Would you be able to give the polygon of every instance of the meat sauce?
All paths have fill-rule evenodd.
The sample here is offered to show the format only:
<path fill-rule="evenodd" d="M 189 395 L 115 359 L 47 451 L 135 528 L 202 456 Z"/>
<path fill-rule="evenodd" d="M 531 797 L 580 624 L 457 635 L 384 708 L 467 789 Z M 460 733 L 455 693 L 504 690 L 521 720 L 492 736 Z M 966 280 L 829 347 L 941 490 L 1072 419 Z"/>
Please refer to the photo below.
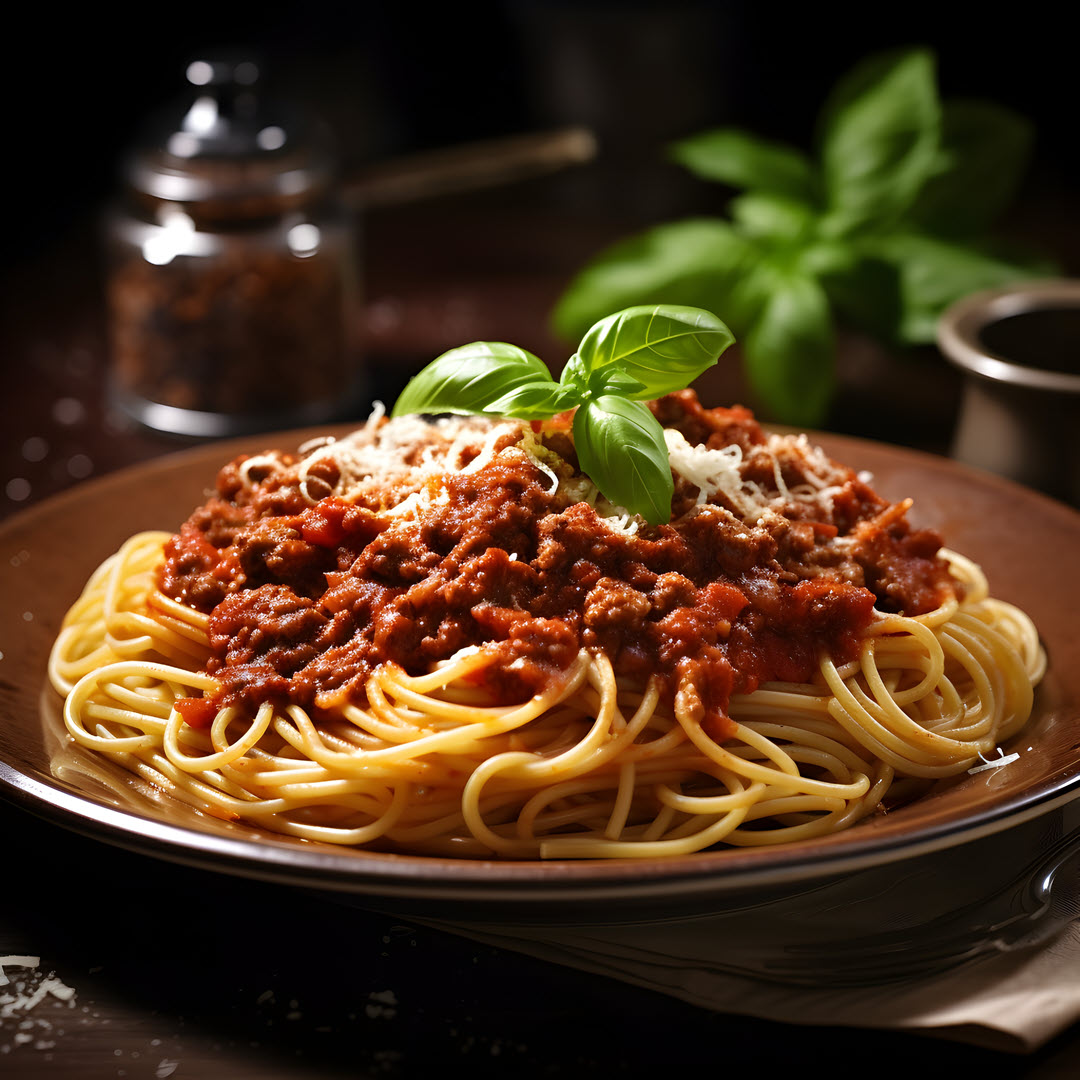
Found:
<path fill-rule="evenodd" d="M 829 498 L 797 500 L 749 525 L 720 505 L 697 505 L 697 488 L 678 476 L 671 523 L 631 532 L 610 527 L 593 506 L 552 490 L 551 477 L 524 453 L 502 453 L 476 472 L 447 472 L 438 482 L 439 494 L 403 521 L 332 494 L 311 505 L 301 494 L 291 457 L 259 484 L 244 485 L 236 461 L 219 473 L 217 494 L 194 513 L 168 545 L 160 584 L 165 593 L 210 614 L 211 671 L 221 685 L 213 704 L 294 703 L 316 711 L 347 702 L 364 704 L 366 679 L 386 661 L 419 675 L 465 646 L 489 646 L 499 658 L 479 676 L 494 701 L 521 701 L 560 676 L 583 648 L 606 652 L 617 675 L 641 686 L 655 674 L 669 702 L 683 685 L 694 686 L 701 720 L 718 739 L 730 734 L 729 700 L 768 681 L 809 682 L 824 651 L 840 663 L 853 659 L 875 609 L 916 614 L 935 608 L 955 585 L 939 555 L 940 535 L 908 526 L 905 504 L 888 504 L 846 467 L 836 466 Z M 698 446 L 738 445 L 745 451 L 743 475 L 771 493 L 800 482 L 797 458 L 785 463 L 779 479 L 770 458 L 755 464 L 767 437 L 746 409 L 703 409 L 690 391 L 653 403 L 656 416 Z M 185 715 L 193 724 L 208 723 L 210 710 L 193 702 Z M 571 466 L 576 466 L 568 439 L 551 437 Z"/>

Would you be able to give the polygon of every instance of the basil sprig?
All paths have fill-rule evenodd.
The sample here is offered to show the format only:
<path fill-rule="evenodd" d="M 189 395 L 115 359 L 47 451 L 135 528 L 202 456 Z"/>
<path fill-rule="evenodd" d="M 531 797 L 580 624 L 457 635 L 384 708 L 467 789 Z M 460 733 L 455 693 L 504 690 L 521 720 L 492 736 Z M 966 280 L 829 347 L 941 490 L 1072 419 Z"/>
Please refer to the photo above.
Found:
<path fill-rule="evenodd" d="M 574 408 L 573 435 L 580 466 L 606 498 L 656 526 L 670 517 L 673 481 L 662 427 L 643 402 L 686 387 L 715 362 L 734 339 L 728 327 L 708 310 L 687 306 L 647 305 L 628 308 L 599 320 L 587 332 L 556 382 L 543 362 L 524 349 L 500 342 L 477 342 L 444 352 L 410 380 L 394 405 L 393 416 L 415 413 L 472 413 L 540 421 Z"/>
<path fill-rule="evenodd" d="M 698 177 L 736 190 L 725 217 L 699 217 L 662 224 L 613 245 L 580 269 L 552 312 L 555 330 L 572 341 L 602 313 L 635 303 L 690 303 L 723 312 L 741 343 L 744 368 L 759 411 L 768 418 L 805 427 L 824 423 L 834 390 L 835 324 L 841 321 L 893 346 L 932 343 L 941 310 L 962 295 L 1053 270 L 1047 262 L 1007 251 L 992 241 L 990 225 L 1012 200 L 1026 168 L 1033 139 L 1029 124 L 1012 111 L 984 102 L 940 100 L 933 54 L 924 48 L 871 56 L 838 83 L 821 110 L 813 154 L 734 129 L 709 130 L 673 144 L 671 157 Z"/>

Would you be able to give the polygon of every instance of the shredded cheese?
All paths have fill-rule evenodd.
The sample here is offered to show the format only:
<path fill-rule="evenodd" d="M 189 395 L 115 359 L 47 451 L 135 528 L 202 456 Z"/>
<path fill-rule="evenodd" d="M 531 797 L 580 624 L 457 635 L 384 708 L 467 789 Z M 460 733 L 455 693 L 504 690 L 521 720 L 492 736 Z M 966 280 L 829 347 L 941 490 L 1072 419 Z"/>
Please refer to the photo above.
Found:
<path fill-rule="evenodd" d="M 378 401 L 364 426 L 341 439 L 319 438 L 301 446 L 296 475 L 301 492 L 311 504 L 331 493 L 401 521 L 449 497 L 439 480 L 448 474 L 478 472 L 501 453 L 523 454 L 548 479 L 547 492 L 571 502 L 589 503 L 610 530 L 632 536 L 641 527 L 640 519 L 606 500 L 589 477 L 576 473 L 560 455 L 544 443 L 544 431 L 518 421 L 457 414 L 433 418 L 406 416 L 386 420 L 384 407 Z M 831 460 L 804 435 L 769 435 L 765 443 L 744 450 L 735 443 L 719 448 L 691 444 L 677 429 L 663 431 L 672 472 L 697 491 L 696 502 L 733 515 L 748 526 L 765 526 L 792 501 L 817 502 L 821 520 L 831 519 L 834 500 L 848 482 L 851 473 Z M 289 469 L 281 454 L 270 452 L 247 459 L 239 468 L 242 481 L 252 486 L 269 473 Z"/>
<path fill-rule="evenodd" d="M 973 767 L 967 770 L 969 774 L 973 775 L 982 772 L 999 768 L 1019 759 L 1019 753 L 1015 752 L 1006 756 L 1003 749 L 1000 746 L 996 748 L 998 757 L 994 759 L 988 759 L 980 752 L 978 756 L 982 764 Z"/>
<path fill-rule="evenodd" d="M 831 516 L 834 496 L 842 490 L 848 475 L 803 435 L 771 435 L 764 446 L 755 446 L 745 455 L 737 444 L 716 449 L 690 444 L 677 430 L 665 429 L 665 438 L 673 471 L 698 489 L 697 504 L 715 502 L 727 507 L 747 524 L 764 524 L 791 501 L 818 501 L 825 518 Z M 751 472 L 758 476 L 772 476 L 772 490 L 746 476 Z M 789 483 L 785 476 L 798 477 L 798 482 Z"/>
<path fill-rule="evenodd" d="M 704 446 L 690 444 L 681 433 L 673 429 L 664 429 L 671 468 L 699 489 L 698 504 L 704 503 L 720 495 L 745 518 L 750 513 L 756 499 L 750 487 L 744 483 L 740 470 L 742 451 L 738 445 L 730 445 L 720 449 L 709 449 Z"/>

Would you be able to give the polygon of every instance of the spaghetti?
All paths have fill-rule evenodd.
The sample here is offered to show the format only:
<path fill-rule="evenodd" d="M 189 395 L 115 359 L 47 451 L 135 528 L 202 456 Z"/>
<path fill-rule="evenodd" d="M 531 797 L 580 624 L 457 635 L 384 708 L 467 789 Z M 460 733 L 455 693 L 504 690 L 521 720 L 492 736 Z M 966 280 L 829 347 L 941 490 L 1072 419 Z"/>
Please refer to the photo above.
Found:
<path fill-rule="evenodd" d="M 666 432 L 676 490 L 671 521 L 654 529 L 607 503 L 578 468 L 566 424 L 380 416 L 346 439 L 240 459 L 221 470 L 217 493 L 176 533 L 137 534 L 97 570 L 65 620 L 49 661 L 70 736 L 206 813 L 310 840 L 406 852 L 518 859 L 644 857 L 683 854 L 719 845 L 771 845 L 824 835 L 917 795 L 929 782 L 969 770 L 1025 725 L 1046 659 L 1027 615 L 990 595 L 980 567 L 907 523 L 907 503 L 888 504 L 851 470 L 830 460 L 803 436 L 768 435 L 741 409 L 704 410 L 689 390 L 652 404 Z"/>

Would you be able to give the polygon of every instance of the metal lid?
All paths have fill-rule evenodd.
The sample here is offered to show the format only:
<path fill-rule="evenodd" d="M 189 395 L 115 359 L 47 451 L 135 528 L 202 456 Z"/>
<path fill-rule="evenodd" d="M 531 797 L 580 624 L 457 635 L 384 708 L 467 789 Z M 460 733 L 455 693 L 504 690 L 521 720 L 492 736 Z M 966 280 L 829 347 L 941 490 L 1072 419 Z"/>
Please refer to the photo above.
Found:
<path fill-rule="evenodd" d="M 262 66 L 252 58 L 226 56 L 193 60 L 186 68 L 187 92 L 178 102 L 153 119 L 143 142 L 129 155 L 124 177 L 135 194 L 167 202 L 195 204 L 212 216 L 255 217 L 277 212 L 305 202 L 325 191 L 334 176 L 334 157 L 329 134 L 316 119 L 265 93 Z"/>

